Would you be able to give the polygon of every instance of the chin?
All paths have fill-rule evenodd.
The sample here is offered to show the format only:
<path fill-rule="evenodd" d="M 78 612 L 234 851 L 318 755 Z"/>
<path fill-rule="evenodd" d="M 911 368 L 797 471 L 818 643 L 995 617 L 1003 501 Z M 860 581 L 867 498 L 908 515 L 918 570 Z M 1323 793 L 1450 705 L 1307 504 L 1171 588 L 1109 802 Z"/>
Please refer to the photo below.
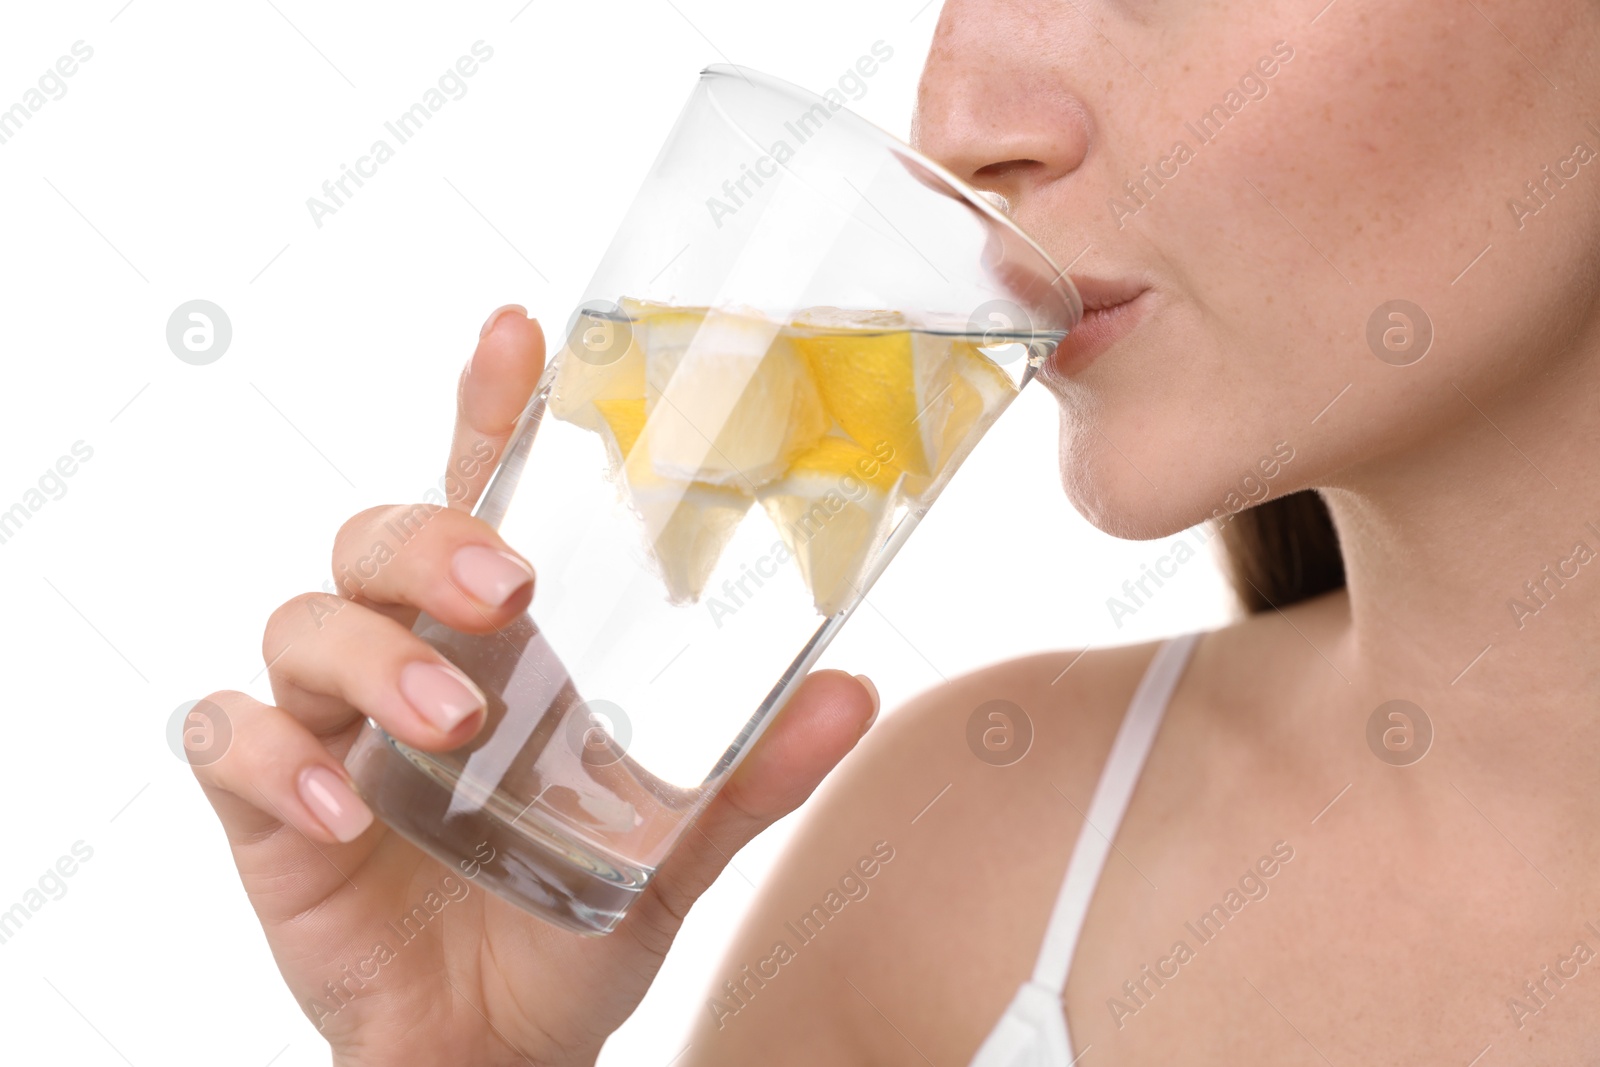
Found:
<path fill-rule="evenodd" d="M 1080 514 L 1100 531 L 1123 540 L 1145 541 L 1163 538 L 1182 531 L 1209 517 L 1210 512 L 1198 496 L 1191 502 L 1182 495 L 1159 490 L 1145 481 L 1115 450 L 1101 446 L 1087 451 L 1072 448 L 1064 433 L 1060 455 L 1061 483 L 1069 501 Z M 1157 478 L 1164 472 L 1145 472 Z"/>
<path fill-rule="evenodd" d="M 1192 433 L 1167 434 L 1167 440 L 1145 442 L 1145 448 L 1114 448 L 1106 436 L 1063 410 L 1059 456 L 1061 483 L 1070 502 L 1096 529 L 1123 540 L 1147 541 L 1170 537 L 1210 519 L 1226 516 L 1305 486 L 1305 479 L 1312 471 L 1287 440 L 1268 445 L 1217 448 L 1204 440 L 1199 427 Z"/>
<path fill-rule="evenodd" d="M 1056 392 L 1060 408 L 1058 461 L 1062 486 L 1074 507 L 1096 528 L 1120 539 L 1146 541 L 1172 536 L 1214 517 L 1225 516 L 1301 488 L 1327 472 L 1325 448 L 1319 458 L 1304 450 L 1309 435 L 1293 426 L 1288 414 L 1309 405 L 1293 391 L 1246 393 L 1216 387 L 1212 383 L 1237 381 L 1239 375 L 1189 374 L 1180 379 L 1141 377 L 1159 384 L 1139 390 L 1128 385 L 1134 368 L 1125 364 L 1103 369 L 1128 373 L 1103 376 L 1092 389 L 1083 384 Z M 1218 402 L 1195 401 L 1201 395 L 1221 397 Z"/>

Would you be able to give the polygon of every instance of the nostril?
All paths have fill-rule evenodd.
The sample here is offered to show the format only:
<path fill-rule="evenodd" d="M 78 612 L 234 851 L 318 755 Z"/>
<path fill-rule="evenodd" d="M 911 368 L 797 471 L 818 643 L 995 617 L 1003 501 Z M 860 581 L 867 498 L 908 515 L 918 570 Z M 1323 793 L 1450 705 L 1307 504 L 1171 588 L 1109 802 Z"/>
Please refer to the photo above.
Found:
<path fill-rule="evenodd" d="M 1043 180 L 1048 169 L 1044 163 L 1030 158 L 1013 158 L 985 165 L 972 171 L 968 180 L 970 184 L 981 188 L 985 197 L 1002 213 L 1011 215 L 1019 196 L 1038 182 Z"/>
<path fill-rule="evenodd" d="M 1014 177 L 1019 172 L 1043 165 L 1037 160 L 1020 158 L 1001 161 L 985 165 L 973 172 L 973 179 L 977 181 L 999 181 Z"/>

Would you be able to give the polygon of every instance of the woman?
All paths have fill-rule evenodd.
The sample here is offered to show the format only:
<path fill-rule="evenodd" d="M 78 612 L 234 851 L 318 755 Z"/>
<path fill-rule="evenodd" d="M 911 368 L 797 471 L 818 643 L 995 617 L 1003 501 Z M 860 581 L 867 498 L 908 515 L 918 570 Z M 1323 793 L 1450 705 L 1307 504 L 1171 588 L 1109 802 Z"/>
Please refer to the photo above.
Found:
<path fill-rule="evenodd" d="M 1196 641 L 1033 656 L 953 680 L 866 732 L 878 709 L 871 684 L 834 671 L 812 676 L 615 934 L 595 942 L 562 933 L 481 892 L 467 896 L 358 994 L 328 999 L 352 951 L 450 873 L 383 829 L 343 782 L 339 762 L 365 713 L 414 746 L 443 750 L 467 741 L 483 720 L 475 699 L 406 627 L 419 609 L 476 632 L 511 619 L 529 602 L 533 572 L 466 510 L 489 473 L 478 465 L 458 499 L 351 603 L 317 622 L 299 598 L 274 615 L 264 641 L 278 707 L 220 694 L 238 733 L 227 758 L 198 769 L 286 979 L 344 1064 L 586 1064 L 643 995 L 685 911 L 745 840 L 802 802 L 848 752 L 734 945 L 683 1064 L 1090 1063 L 1581 1063 L 1600 1049 L 1600 910 L 1597 842 L 1600 550 L 1600 5 L 1579 0 L 1333 0 L 1200 0 L 1187 4 L 947 0 L 922 82 L 914 135 L 923 150 L 988 191 L 1074 275 L 1095 311 L 1053 364 L 1047 385 L 1060 400 L 1062 477 L 1072 502 L 1100 528 L 1126 538 L 1164 538 L 1210 517 L 1223 528 L 1249 615 Z M 512 307 L 492 315 L 463 377 L 453 457 L 496 455 L 537 378 L 545 348 L 539 326 Z M 1027 758 L 1003 768 L 975 757 L 965 738 L 973 708 L 999 699 L 1029 711 L 1036 732 Z M 335 541 L 336 570 L 386 513 L 357 515 Z M 851 905 L 805 923 L 835 890 Z"/>

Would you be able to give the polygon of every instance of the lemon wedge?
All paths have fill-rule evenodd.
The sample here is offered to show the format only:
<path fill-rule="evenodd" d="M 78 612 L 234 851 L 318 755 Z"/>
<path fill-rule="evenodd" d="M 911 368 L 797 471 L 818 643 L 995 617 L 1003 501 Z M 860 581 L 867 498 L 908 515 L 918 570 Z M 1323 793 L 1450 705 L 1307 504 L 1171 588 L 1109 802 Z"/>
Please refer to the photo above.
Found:
<path fill-rule="evenodd" d="M 785 477 L 760 490 L 759 498 L 793 556 L 819 613 L 831 617 L 855 594 L 867 569 L 888 534 L 899 471 L 883 459 L 890 449 L 882 445 L 875 453 L 846 438 L 830 435 L 796 457 Z"/>
<path fill-rule="evenodd" d="M 740 487 L 749 492 L 784 473 L 795 455 L 816 443 L 828 427 L 829 419 L 806 362 L 796 352 L 788 332 L 769 320 L 722 311 L 654 312 L 637 328 L 644 351 L 644 371 L 651 426 L 650 458 L 661 477 Z"/>
<path fill-rule="evenodd" d="M 909 495 L 919 497 L 942 485 L 960 464 L 993 422 L 1017 394 L 1018 389 L 1005 372 L 973 343 L 952 338 L 945 338 L 955 373 L 950 383 L 951 404 L 940 432 L 939 463 L 931 476 L 908 478 L 903 490 Z"/>
<path fill-rule="evenodd" d="M 636 398 L 614 399 L 597 399 L 594 405 L 603 423 L 603 431 L 601 435 L 605 442 L 613 473 L 620 473 L 628 456 L 633 450 L 643 431 L 646 420 L 646 404 L 643 396 Z"/>
<path fill-rule="evenodd" d="M 911 333 L 903 317 L 895 313 L 846 311 L 818 307 L 800 318 L 794 346 L 808 361 L 829 413 L 850 436 L 870 449 L 884 444 L 893 449 L 895 463 L 913 476 L 932 477 L 942 464 L 943 430 L 955 401 L 950 391 L 955 375 L 945 343 L 928 344 L 923 336 Z"/>
<path fill-rule="evenodd" d="M 752 498 L 733 488 L 693 481 L 661 478 L 651 461 L 647 442 L 654 430 L 647 426 L 645 399 L 596 400 L 595 409 L 605 425 L 602 432 L 614 472 L 619 473 L 626 501 L 642 522 L 648 555 L 674 604 L 698 601 L 722 553 L 752 503 Z"/>
<path fill-rule="evenodd" d="M 906 491 L 918 496 L 944 478 L 1017 391 L 1008 376 L 974 344 L 951 334 L 912 330 L 903 315 L 891 312 L 813 308 L 797 317 L 795 347 L 809 363 L 828 412 L 851 438 L 872 449 L 885 445 L 894 452 L 892 461 L 907 473 Z"/>
<path fill-rule="evenodd" d="M 562 350 L 548 404 L 551 413 L 601 436 L 623 500 L 642 522 L 647 556 L 675 604 L 697 601 L 755 498 L 759 500 L 793 556 L 818 611 L 832 616 L 853 597 L 903 504 L 930 500 L 1018 390 L 1012 379 L 980 347 L 957 334 L 914 330 L 901 313 L 814 308 L 787 325 L 739 311 L 673 306 L 623 297 L 619 315 L 592 314 Z"/>
<path fill-rule="evenodd" d="M 555 379 L 547 400 L 547 408 L 553 416 L 594 432 L 602 431 L 603 421 L 597 407 L 598 402 L 643 398 L 645 394 L 645 359 L 643 350 L 638 343 L 636 322 L 626 319 L 587 313 L 557 355 Z"/>

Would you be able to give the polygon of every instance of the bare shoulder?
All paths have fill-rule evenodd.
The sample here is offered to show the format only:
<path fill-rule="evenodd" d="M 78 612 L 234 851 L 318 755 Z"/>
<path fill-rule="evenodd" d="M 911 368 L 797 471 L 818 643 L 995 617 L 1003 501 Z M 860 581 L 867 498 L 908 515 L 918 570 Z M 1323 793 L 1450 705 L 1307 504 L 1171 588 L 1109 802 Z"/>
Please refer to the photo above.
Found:
<path fill-rule="evenodd" d="M 1124 711 L 1156 647 L 1147 645 L 1032 655 L 954 678 L 885 715 L 806 808 L 801 828 L 729 951 L 693 1040 L 695 1063 L 770 1062 L 791 1062 L 882 1063 L 918 1056 L 901 1034 L 915 1032 L 945 1051 L 977 1045 L 1031 961 L 1095 781 Z"/>
<path fill-rule="evenodd" d="M 696 1064 L 789 1063 L 876 1064 L 966 1062 L 1031 968 L 1101 769 L 1128 704 L 1158 644 L 1033 655 L 957 677 L 886 714 L 804 810 L 800 829 L 725 959 L 697 1029 L 690 1060 Z M 1348 623 L 1348 599 L 1341 592 L 1246 618 L 1208 634 L 1190 660 L 1164 742 L 1184 755 L 1159 808 L 1175 817 L 1213 786 L 1203 752 L 1209 739 L 1259 735 L 1308 673 L 1324 670 Z"/>

